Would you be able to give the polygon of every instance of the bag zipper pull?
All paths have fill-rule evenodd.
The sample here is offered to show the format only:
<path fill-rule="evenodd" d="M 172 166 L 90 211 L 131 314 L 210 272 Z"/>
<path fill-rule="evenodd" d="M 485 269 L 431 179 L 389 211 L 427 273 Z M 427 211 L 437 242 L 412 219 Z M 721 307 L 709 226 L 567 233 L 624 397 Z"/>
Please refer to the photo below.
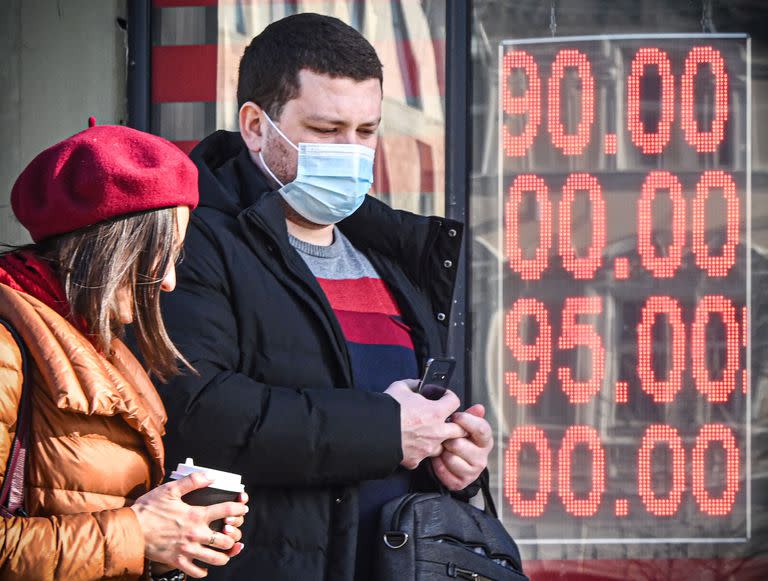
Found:
<path fill-rule="evenodd" d="M 450 577 L 465 579 L 475 581 L 479 578 L 479 574 L 471 570 L 465 569 L 459 567 L 453 563 L 449 563 L 447 572 Z"/>

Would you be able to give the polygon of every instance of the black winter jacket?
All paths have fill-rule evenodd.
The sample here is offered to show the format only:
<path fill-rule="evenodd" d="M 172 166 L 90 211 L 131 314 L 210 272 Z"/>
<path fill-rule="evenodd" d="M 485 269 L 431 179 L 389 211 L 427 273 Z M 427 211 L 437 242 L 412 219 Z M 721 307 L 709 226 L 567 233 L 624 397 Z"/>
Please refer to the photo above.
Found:
<path fill-rule="evenodd" d="M 279 194 L 273 193 L 237 133 L 219 131 L 206 138 L 191 154 L 200 171 L 201 200 L 191 219 L 176 291 L 163 297 L 162 310 L 170 336 L 200 375 L 185 374 L 158 388 L 169 413 L 166 445 L 168 468 L 189 456 L 199 464 L 242 474 L 251 500 L 244 530 L 245 551 L 225 568 L 210 568 L 209 579 L 254 579 L 274 581 L 349 580 L 353 578 L 358 515 L 357 484 L 362 480 L 387 477 L 401 462 L 399 404 L 388 395 L 352 388 L 353 378 L 344 336 L 320 285 L 289 243 Z M 430 218 L 394 210 L 370 196 L 355 214 L 338 225 L 351 242 L 367 256 L 392 291 L 412 334 L 419 363 L 444 351 L 456 269 L 443 262 L 458 263 L 462 225 L 442 218 Z"/>

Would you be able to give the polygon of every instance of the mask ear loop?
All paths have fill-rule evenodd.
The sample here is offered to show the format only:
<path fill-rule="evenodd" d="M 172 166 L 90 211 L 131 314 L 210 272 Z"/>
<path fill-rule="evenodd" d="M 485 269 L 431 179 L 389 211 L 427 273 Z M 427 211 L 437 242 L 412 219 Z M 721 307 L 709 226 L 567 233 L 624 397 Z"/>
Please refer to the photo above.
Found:
<path fill-rule="evenodd" d="M 262 109 L 263 114 L 268 122 L 277 132 L 281 137 L 297 151 L 299 151 L 299 147 L 290 140 L 279 128 L 271 119 L 265 110 Z"/>
<path fill-rule="evenodd" d="M 261 110 L 265 118 L 273 129 L 289 144 L 297 151 L 299 151 L 299 147 L 292 142 L 279 128 L 271 119 L 270 117 L 264 109 Z M 263 167 L 269 175 L 281 188 L 286 185 L 280 180 L 277 177 L 268 166 L 263 157 L 262 151 L 259 151 L 259 158 Z"/>
<path fill-rule="evenodd" d="M 275 174 L 272 171 L 267 164 L 264 159 L 261 151 L 259 151 L 259 159 L 261 160 L 262 166 L 273 180 L 278 184 L 281 188 L 285 186 L 285 184 L 279 180 Z"/>

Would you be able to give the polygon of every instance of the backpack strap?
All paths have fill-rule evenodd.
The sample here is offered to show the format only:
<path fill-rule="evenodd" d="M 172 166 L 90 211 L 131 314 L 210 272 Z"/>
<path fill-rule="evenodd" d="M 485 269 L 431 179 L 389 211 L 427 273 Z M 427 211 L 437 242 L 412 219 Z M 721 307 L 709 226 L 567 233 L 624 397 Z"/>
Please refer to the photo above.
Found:
<path fill-rule="evenodd" d="M 26 347 L 23 341 L 16 331 L 7 321 L 0 319 L 0 324 L 8 330 L 19 347 L 22 361 L 22 391 L 17 416 L 16 429 L 6 469 L 2 488 L 0 490 L 0 516 L 7 518 L 18 516 L 29 516 L 23 508 L 24 502 L 24 491 L 25 465 L 30 429 L 30 400 L 28 376 L 28 360 Z"/>

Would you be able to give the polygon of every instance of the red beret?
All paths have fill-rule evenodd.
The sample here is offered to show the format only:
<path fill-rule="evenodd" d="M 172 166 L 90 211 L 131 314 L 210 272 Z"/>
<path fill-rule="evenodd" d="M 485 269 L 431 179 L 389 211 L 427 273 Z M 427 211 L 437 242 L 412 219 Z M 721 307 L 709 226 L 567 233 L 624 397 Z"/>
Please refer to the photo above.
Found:
<path fill-rule="evenodd" d="M 11 195 L 12 208 L 20 223 L 28 229 L 34 241 L 38 242 L 51 236 L 71 232 L 113 218 L 142 211 L 178 206 L 196 207 L 199 200 L 197 168 L 183 152 L 171 143 L 159 137 L 126 127 L 105 125 L 92 127 L 62 141 L 40 153 L 23 171 L 14 185 Z"/>

